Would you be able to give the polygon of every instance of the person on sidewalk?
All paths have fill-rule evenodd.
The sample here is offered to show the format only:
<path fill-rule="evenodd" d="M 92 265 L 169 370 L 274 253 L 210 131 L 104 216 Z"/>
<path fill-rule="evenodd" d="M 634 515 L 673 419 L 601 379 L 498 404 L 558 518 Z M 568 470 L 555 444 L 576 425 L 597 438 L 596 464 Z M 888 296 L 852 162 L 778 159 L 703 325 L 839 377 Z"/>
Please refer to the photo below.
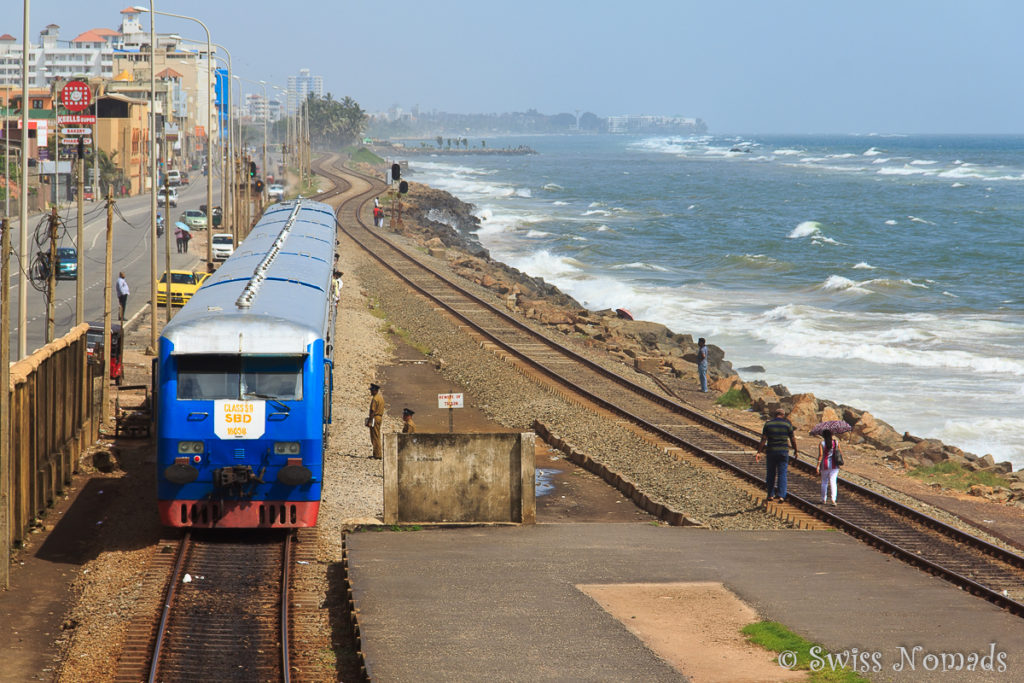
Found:
<path fill-rule="evenodd" d="M 831 431 L 825 428 L 822 432 L 822 440 L 819 444 L 819 451 L 817 465 L 817 470 L 821 477 L 821 504 L 825 505 L 828 500 L 828 491 L 831 486 L 831 506 L 837 505 L 837 486 L 839 469 L 842 464 L 841 450 L 838 441 L 834 439 Z"/>
<path fill-rule="evenodd" d="M 701 337 L 698 341 L 697 358 L 697 367 L 700 381 L 701 393 L 707 393 L 708 389 L 707 381 L 708 363 L 708 351 L 705 338 Z"/>
<path fill-rule="evenodd" d="M 130 291 L 124 272 L 120 272 L 116 282 L 115 289 L 119 303 L 119 319 L 122 323 L 125 319 L 127 302 Z"/>
<path fill-rule="evenodd" d="M 414 411 L 408 408 L 404 408 L 402 413 L 403 425 L 402 433 L 416 433 L 416 426 L 412 419 Z"/>
<path fill-rule="evenodd" d="M 371 383 L 370 387 L 371 399 L 369 409 L 369 414 L 365 422 L 370 431 L 370 436 L 372 448 L 371 459 L 382 459 L 382 427 L 385 410 L 385 405 L 384 400 L 381 394 L 379 385 Z"/>
<path fill-rule="evenodd" d="M 795 431 L 793 426 L 785 416 L 785 409 L 777 408 L 774 414 L 774 418 L 767 421 L 763 427 L 761 440 L 757 448 L 755 459 L 759 463 L 762 453 L 767 450 L 766 467 L 766 501 L 775 500 L 784 502 L 787 494 L 787 471 L 789 459 L 788 445 L 792 445 L 794 457 L 798 449 L 795 437 Z"/>

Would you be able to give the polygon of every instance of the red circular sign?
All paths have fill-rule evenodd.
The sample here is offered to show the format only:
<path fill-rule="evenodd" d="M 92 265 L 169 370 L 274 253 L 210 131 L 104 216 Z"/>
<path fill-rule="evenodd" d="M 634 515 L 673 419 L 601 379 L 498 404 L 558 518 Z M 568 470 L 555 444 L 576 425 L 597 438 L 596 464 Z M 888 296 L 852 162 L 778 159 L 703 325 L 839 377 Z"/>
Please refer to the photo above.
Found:
<path fill-rule="evenodd" d="M 61 104 L 68 110 L 74 112 L 79 112 L 84 110 L 90 106 L 91 102 L 91 91 L 89 87 L 85 82 L 79 81 L 71 81 L 64 86 L 61 93 Z"/>

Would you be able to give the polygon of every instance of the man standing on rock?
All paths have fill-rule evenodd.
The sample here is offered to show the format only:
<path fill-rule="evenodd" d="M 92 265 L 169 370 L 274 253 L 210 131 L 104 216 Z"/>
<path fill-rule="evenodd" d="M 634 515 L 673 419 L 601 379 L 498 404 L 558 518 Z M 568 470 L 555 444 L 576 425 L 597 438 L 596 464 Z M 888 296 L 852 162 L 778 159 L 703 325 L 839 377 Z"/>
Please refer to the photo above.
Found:
<path fill-rule="evenodd" d="M 369 415 L 365 422 L 370 431 L 370 436 L 372 447 L 371 459 L 382 459 L 382 440 L 381 436 L 383 419 L 385 411 L 385 407 L 384 400 L 381 394 L 379 385 L 371 383 L 370 387 L 371 399 L 369 409 Z"/>
<path fill-rule="evenodd" d="M 402 433 L 416 433 L 416 426 L 412 419 L 414 411 L 408 408 L 404 408 L 402 413 L 403 421 L 403 426 Z"/>
<path fill-rule="evenodd" d="M 766 503 L 771 500 L 775 500 L 785 502 L 787 491 L 787 470 L 789 458 L 788 446 L 792 445 L 794 457 L 798 449 L 795 437 L 795 431 L 793 426 L 785 416 L 785 409 L 777 408 L 774 414 L 774 418 L 767 421 L 763 426 L 762 437 L 755 455 L 755 459 L 758 463 L 767 444 L 766 475 Z"/>

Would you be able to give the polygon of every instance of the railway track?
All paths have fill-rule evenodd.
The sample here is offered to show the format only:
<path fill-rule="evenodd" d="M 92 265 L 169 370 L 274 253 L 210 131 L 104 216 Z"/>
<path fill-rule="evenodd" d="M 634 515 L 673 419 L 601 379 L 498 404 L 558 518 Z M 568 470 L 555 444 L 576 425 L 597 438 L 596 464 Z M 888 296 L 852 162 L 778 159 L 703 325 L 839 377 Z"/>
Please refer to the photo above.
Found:
<path fill-rule="evenodd" d="M 363 223 L 364 206 L 385 188 L 382 182 L 347 169 L 339 170 L 332 159 L 321 162 L 318 171 L 336 184 L 334 189 L 318 197 L 325 201 L 343 199 L 337 213 L 342 230 L 384 266 L 409 285 L 494 344 L 559 385 L 597 405 L 635 423 L 647 431 L 746 480 L 764 486 L 764 466 L 753 459 L 758 437 L 716 420 L 670 398 L 651 391 L 583 357 L 479 297 L 451 278 L 421 262 L 417 255 L 400 248 Z M 947 580 L 1024 617 L 1024 557 L 994 545 L 871 490 L 843 480 L 843 501 L 837 509 L 820 506 L 820 481 L 811 464 L 800 460 L 789 468 L 789 502 L 884 551 Z"/>
<path fill-rule="evenodd" d="M 291 673 L 289 638 L 291 616 L 289 602 L 294 531 L 268 532 L 264 531 L 184 533 L 174 554 L 173 568 L 165 560 L 163 574 L 166 580 L 163 606 L 155 627 L 142 621 L 132 626 L 139 634 L 122 655 L 116 680 L 181 681 L 289 681 Z M 166 544 L 162 550 L 173 550 L 172 544 Z M 163 552 L 168 560 L 173 553 Z"/>

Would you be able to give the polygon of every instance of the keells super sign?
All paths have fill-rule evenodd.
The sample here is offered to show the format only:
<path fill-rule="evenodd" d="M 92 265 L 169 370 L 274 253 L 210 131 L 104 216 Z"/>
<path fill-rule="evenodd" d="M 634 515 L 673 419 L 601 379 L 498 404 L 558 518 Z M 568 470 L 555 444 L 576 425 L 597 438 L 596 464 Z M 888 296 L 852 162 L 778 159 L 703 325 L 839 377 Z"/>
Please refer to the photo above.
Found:
<path fill-rule="evenodd" d="M 91 91 L 87 83 L 80 81 L 69 81 L 63 88 L 61 92 L 61 104 L 68 110 L 74 112 L 82 111 L 89 107 L 91 103 Z"/>

